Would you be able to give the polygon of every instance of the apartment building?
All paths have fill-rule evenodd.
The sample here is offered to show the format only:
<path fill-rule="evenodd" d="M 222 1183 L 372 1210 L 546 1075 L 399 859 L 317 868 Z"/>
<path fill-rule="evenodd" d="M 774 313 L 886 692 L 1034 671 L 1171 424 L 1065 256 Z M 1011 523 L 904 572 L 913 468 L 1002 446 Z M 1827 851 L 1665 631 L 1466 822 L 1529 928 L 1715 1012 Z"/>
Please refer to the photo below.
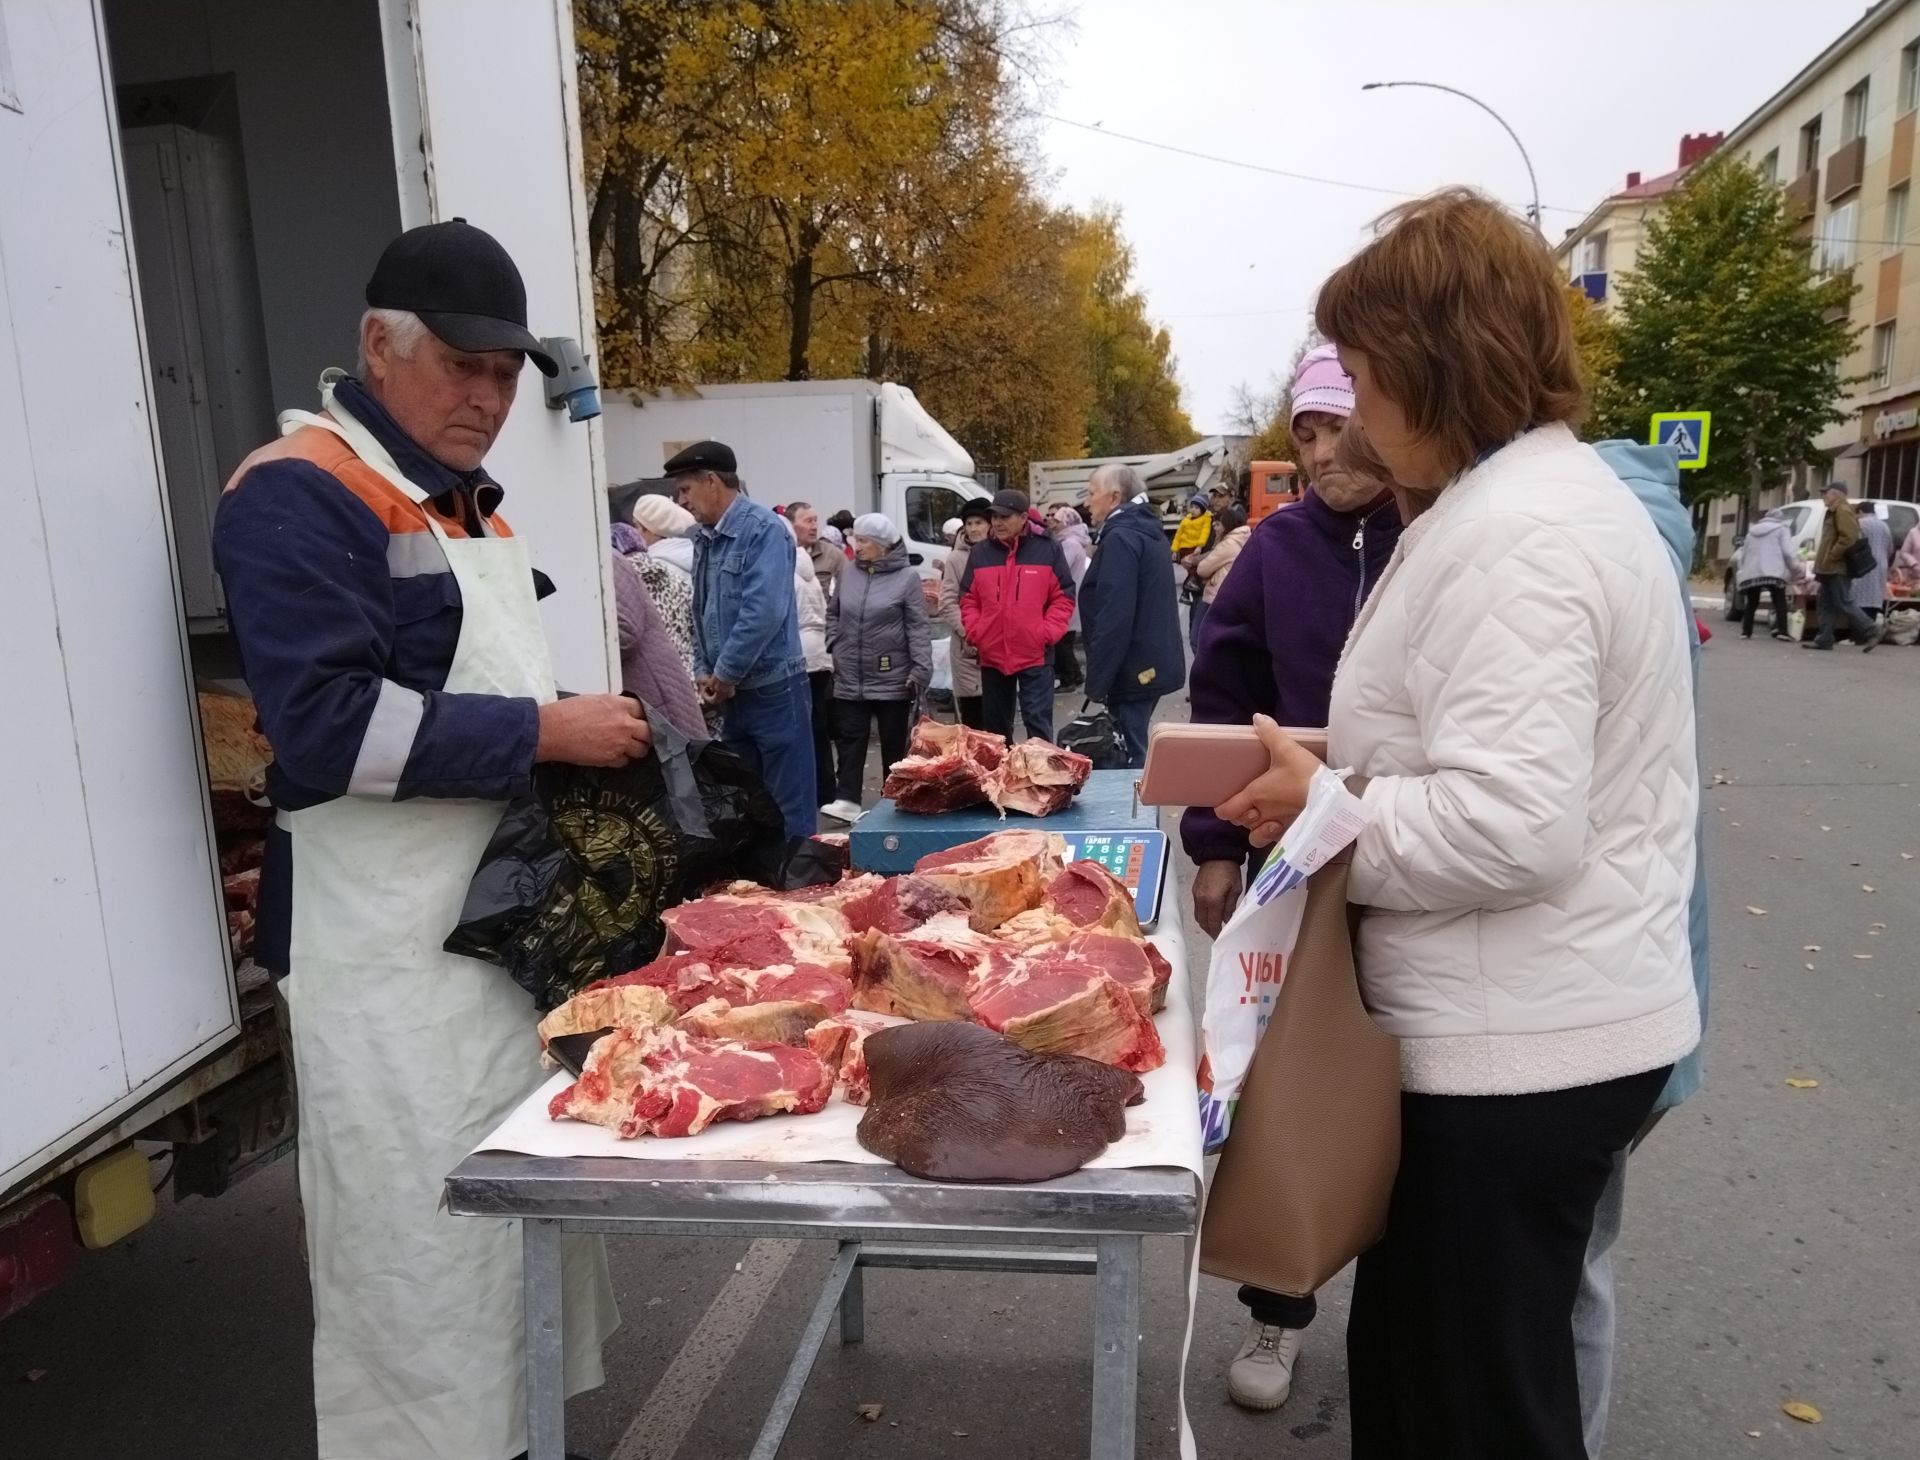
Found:
<path fill-rule="evenodd" d="M 1712 153 L 1723 142 L 1723 134 L 1687 134 L 1680 140 L 1677 166 L 1673 170 L 1646 180 L 1640 172 L 1628 172 L 1624 187 L 1606 198 L 1577 226 L 1569 230 L 1555 250 L 1570 279 L 1582 288 L 1590 300 L 1610 312 L 1615 306 L 1620 283 L 1632 272 L 1648 221 L 1658 211 L 1695 163 Z"/>

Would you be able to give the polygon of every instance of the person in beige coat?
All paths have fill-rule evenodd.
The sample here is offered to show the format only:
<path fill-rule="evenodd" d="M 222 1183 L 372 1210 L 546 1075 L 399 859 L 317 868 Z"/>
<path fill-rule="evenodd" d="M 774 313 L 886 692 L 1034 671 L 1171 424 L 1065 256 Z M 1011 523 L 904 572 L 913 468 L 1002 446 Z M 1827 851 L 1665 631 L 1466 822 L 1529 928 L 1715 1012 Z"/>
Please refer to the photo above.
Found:
<path fill-rule="evenodd" d="M 950 665 L 957 712 L 961 723 L 974 728 L 984 728 L 981 676 L 977 654 L 965 638 L 959 611 L 959 587 L 971 548 L 986 537 L 992 519 L 987 499 L 974 499 L 964 507 L 942 570 L 935 620 L 950 629 Z"/>
<path fill-rule="evenodd" d="M 1201 627 L 1229 571 L 1252 533 L 1244 509 L 1235 503 L 1223 509 L 1216 517 L 1218 536 L 1215 546 L 1188 562 L 1186 569 L 1189 576 L 1203 585 L 1200 599 L 1191 607 L 1189 619 L 1189 648 L 1197 652 Z"/>

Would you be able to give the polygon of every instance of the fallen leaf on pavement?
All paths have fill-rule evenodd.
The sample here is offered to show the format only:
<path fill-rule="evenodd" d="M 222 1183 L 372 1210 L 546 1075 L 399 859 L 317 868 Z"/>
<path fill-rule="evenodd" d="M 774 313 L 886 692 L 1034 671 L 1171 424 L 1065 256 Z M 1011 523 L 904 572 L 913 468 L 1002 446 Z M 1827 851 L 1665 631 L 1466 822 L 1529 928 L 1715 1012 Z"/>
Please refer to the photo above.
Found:
<path fill-rule="evenodd" d="M 1832 831 L 1832 827 L 1828 825 L 1821 825 L 1819 828 L 1823 833 Z"/>
<path fill-rule="evenodd" d="M 1863 884 L 1861 890 L 1866 893 L 1875 893 L 1875 886 Z"/>
<path fill-rule="evenodd" d="M 31 1368 L 26 1371 L 24 1377 L 26 1383 L 37 1383 L 47 1376 L 48 1371 L 43 1368 Z"/>
<path fill-rule="evenodd" d="M 1821 951 L 1821 945 L 1805 945 L 1803 951 L 1810 952 L 1817 952 Z"/>
<path fill-rule="evenodd" d="M 1752 915 L 1759 916 L 1767 916 L 1767 910 L 1758 906 L 1748 905 L 1745 910 Z"/>
<path fill-rule="evenodd" d="M 1789 1416 L 1804 1423 L 1817 1424 L 1821 1422 L 1823 1417 L 1819 1409 L 1808 1403 L 1796 1400 L 1782 1402 L 1781 1409 Z"/>
<path fill-rule="evenodd" d="M 951 1432 L 953 1437 L 960 1438 L 964 1438 L 969 1437 L 969 1432 L 961 1430 L 955 1430 Z"/>
<path fill-rule="evenodd" d="M 1886 929 L 1888 925 L 1882 922 L 1874 922 L 1869 925 L 1869 931 L 1876 931 Z"/>
<path fill-rule="evenodd" d="M 884 1412 L 884 1406 L 879 1403 L 863 1403 L 856 1406 L 856 1414 L 862 1420 L 868 1422 L 876 1422 L 881 1418 Z"/>
<path fill-rule="evenodd" d="M 1819 1087 L 1819 1080 L 1803 1077 L 1788 1077 L 1784 1083 L 1789 1087 L 1795 1089 L 1810 1089 Z"/>
<path fill-rule="evenodd" d="M 1748 1437 L 1753 1438 L 1762 1438 L 1762 1431 L 1758 1430 L 1750 1430 L 1746 1432 Z"/>
<path fill-rule="evenodd" d="M 1858 961 L 1871 961 L 1874 956 L 1873 954 L 1857 953 L 1851 956 Z"/>
<path fill-rule="evenodd" d="M 1914 854 L 1904 852 L 1900 854 L 1902 859 L 1903 860 L 1914 860 Z"/>
<path fill-rule="evenodd" d="M 1814 971 L 1816 966 L 1812 963 L 1807 963 L 1803 967 L 1809 971 Z"/>

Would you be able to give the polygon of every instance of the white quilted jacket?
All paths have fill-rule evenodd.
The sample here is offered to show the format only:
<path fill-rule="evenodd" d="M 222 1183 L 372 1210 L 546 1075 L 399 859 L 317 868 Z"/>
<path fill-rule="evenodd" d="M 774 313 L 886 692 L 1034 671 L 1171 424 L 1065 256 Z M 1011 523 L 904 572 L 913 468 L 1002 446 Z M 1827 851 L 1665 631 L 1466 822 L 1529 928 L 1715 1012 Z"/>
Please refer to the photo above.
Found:
<path fill-rule="evenodd" d="M 1367 776 L 1371 822 L 1354 847 L 1349 894 L 1365 911 L 1356 952 L 1365 996 L 1376 1021 L 1402 1040 L 1403 1088 L 1435 1094 L 1514 1094 L 1569 1088 L 1653 1069 L 1689 1052 L 1701 1035 L 1687 938 L 1698 793 L 1688 638 L 1669 557 L 1644 509 L 1594 452 L 1559 425 L 1530 431 L 1463 476 L 1409 527 L 1352 632 L 1332 689 L 1331 761 Z"/>

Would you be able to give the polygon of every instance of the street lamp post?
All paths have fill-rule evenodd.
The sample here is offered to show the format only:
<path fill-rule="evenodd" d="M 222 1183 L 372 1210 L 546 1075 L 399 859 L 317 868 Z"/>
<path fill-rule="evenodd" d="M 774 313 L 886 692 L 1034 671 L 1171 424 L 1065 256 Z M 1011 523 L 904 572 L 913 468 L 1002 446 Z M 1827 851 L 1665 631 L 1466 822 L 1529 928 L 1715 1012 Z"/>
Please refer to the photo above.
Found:
<path fill-rule="evenodd" d="M 1416 87 L 1446 92 L 1461 98 L 1480 108 L 1493 118 L 1506 132 L 1519 151 L 1527 169 L 1532 195 L 1528 216 L 1537 231 L 1543 231 L 1542 215 L 1537 182 L 1532 162 L 1517 134 L 1504 118 L 1488 104 L 1466 91 L 1445 84 L 1423 81 L 1389 81 L 1362 84 L 1362 91 L 1400 87 Z"/>

